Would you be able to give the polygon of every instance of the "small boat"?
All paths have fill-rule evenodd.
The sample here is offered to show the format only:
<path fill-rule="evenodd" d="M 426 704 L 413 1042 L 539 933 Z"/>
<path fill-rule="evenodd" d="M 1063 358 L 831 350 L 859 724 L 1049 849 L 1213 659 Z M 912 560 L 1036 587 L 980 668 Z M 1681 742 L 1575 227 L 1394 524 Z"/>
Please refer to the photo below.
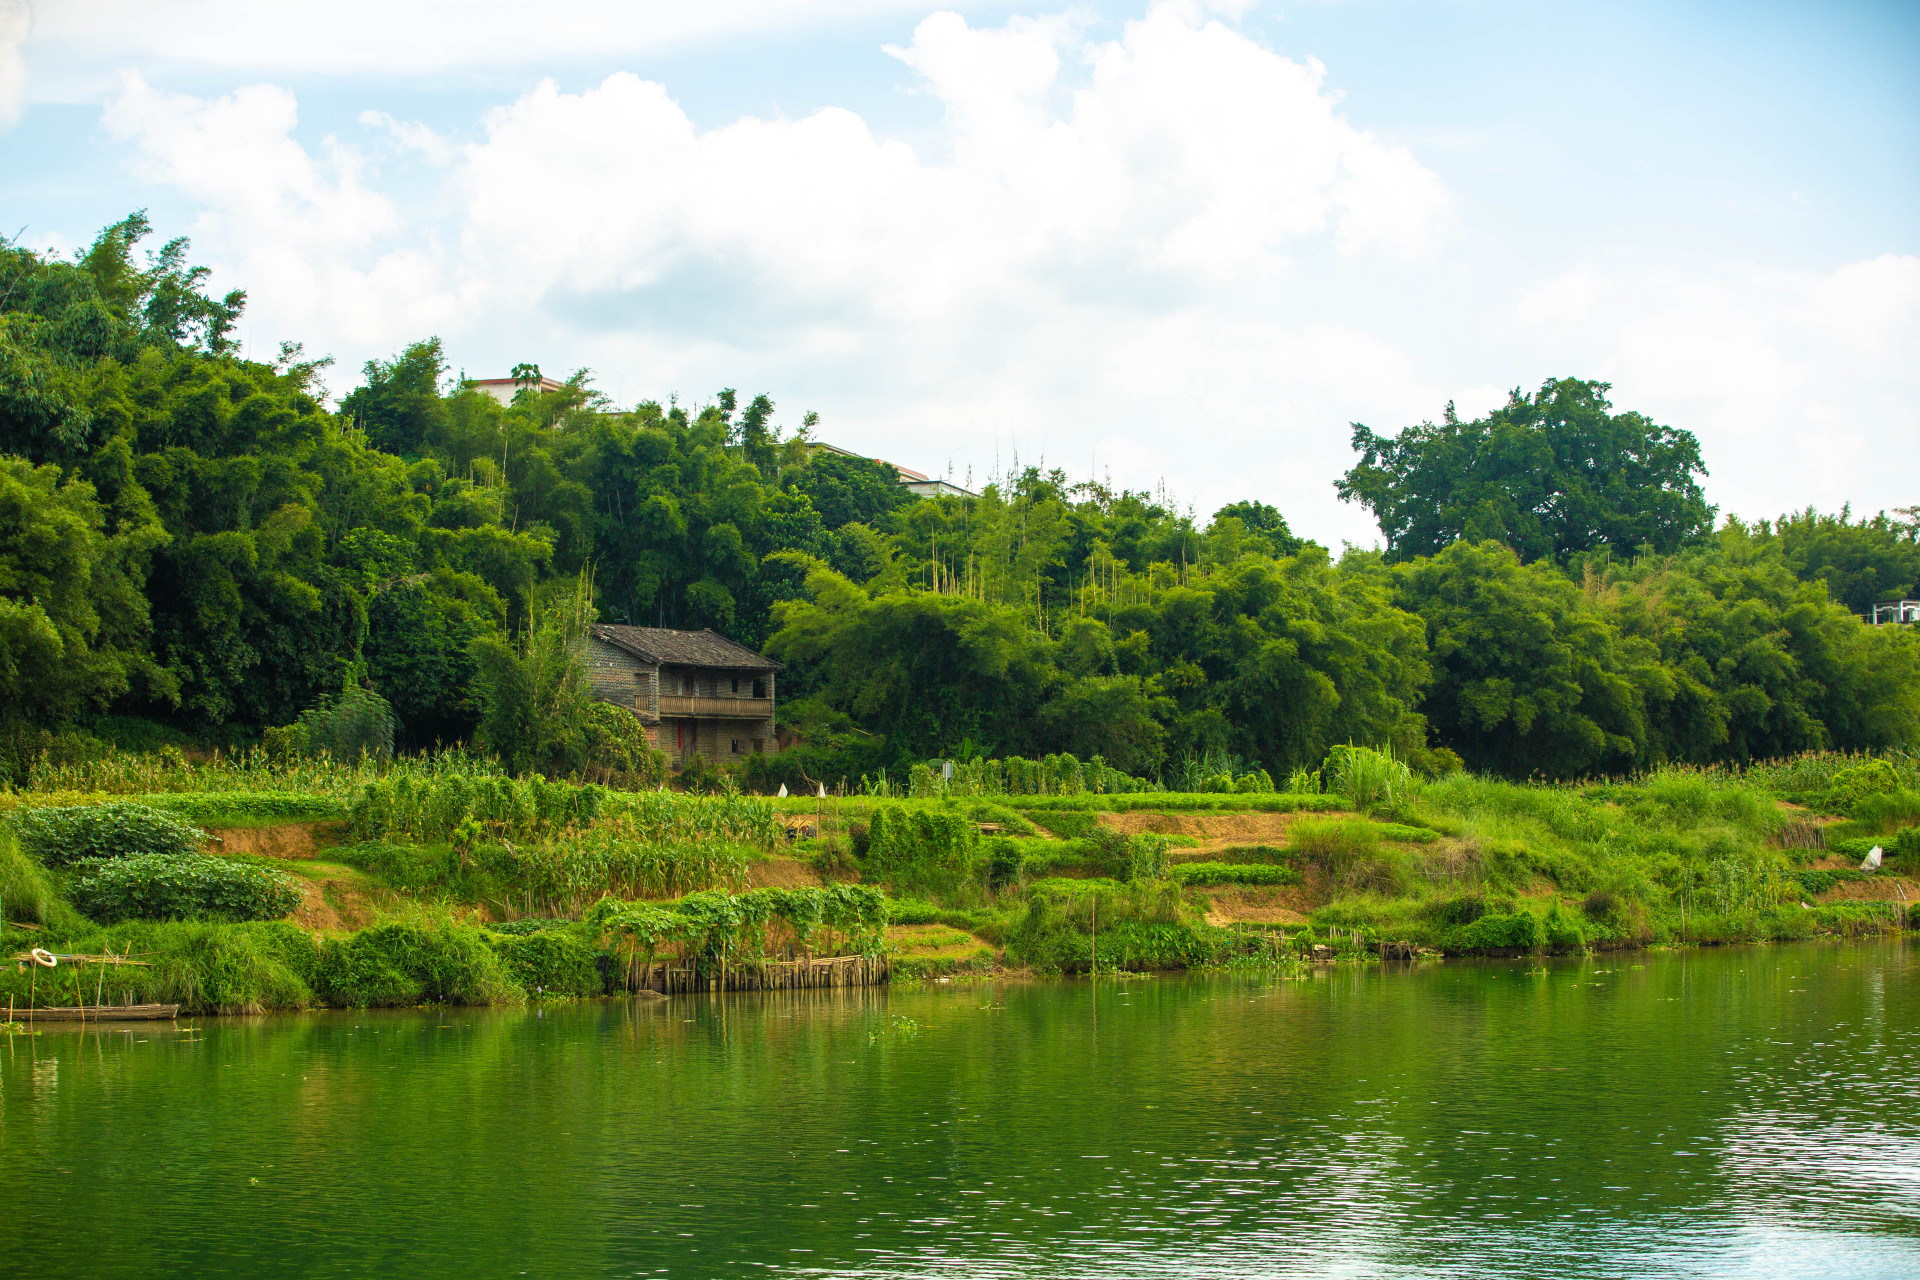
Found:
<path fill-rule="evenodd" d="M 165 1020 L 177 1018 L 179 1004 L 144 1004 L 113 1006 L 61 1006 L 26 1009 L 16 1007 L 10 1012 L 13 1021 L 89 1021 Z"/>

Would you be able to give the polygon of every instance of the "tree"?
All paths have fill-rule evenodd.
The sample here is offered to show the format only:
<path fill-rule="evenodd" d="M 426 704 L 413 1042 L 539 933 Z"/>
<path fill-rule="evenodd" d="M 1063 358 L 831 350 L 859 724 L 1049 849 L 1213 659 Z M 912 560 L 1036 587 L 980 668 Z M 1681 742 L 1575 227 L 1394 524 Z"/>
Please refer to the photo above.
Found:
<path fill-rule="evenodd" d="M 1426 713 L 1441 743 L 1456 751 L 1470 766 L 1518 776 L 1542 775 L 1558 778 L 1624 770 L 1647 758 L 1646 700 L 1671 696 L 1671 681 L 1648 644 L 1622 641 L 1619 632 L 1587 605 L 1580 588 L 1546 563 L 1523 564 L 1511 550 L 1495 542 L 1460 541 L 1433 557 L 1399 565 L 1395 572 L 1396 602 L 1425 621 L 1434 679 L 1426 694 Z"/>
<path fill-rule="evenodd" d="M 1263 544 L 1266 554 L 1277 556 L 1297 555 L 1304 544 L 1303 540 L 1292 535 L 1285 517 L 1274 506 L 1254 500 L 1245 500 L 1224 506 L 1214 514 L 1213 523 L 1216 527 L 1230 519 L 1239 521 L 1240 529 L 1257 544 Z"/>
<path fill-rule="evenodd" d="M 1506 405 L 1484 418 L 1462 423 L 1449 403 L 1441 424 L 1423 423 L 1386 438 L 1353 423 L 1352 445 L 1363 457 L 1335 486 L 1341 498 L 1370 508 L 1386 537 L 1389 560 L 1400 561 L 1437 553 L 1457 540 L 1502 542 L 1527 561 L 1606 547 L 1625 554 L 1646 546 L 1665 554 L 1711 531 L 1713 515 L 1696 477 L 1707 473 L 1692 433 L 1655 424 L 1637 412 L 1611 414 L 1607 382 L 1550 379 L 1531 397 L 1515 389 Z"/>
<path fill-rule="evenodd" d="M 1854 522 L 1845 506 L 1837 515 L 1821 515 L 1810 507 L 1803 511 L 1782 516 L 1770 524 L 1764 520 L 1746 532 L 1760 545 L 1777 551 L 1785 565 L 1802 581 L 1824 581 L 1832 598 L 1856 614 L 1867 614 L 1875 602 L 1920 595 L 1920 511 L 1905 509 L 1891 517 L 1885 512 Z"/>
<path fill-rule="evenodd" d="M 902 505 L 914 501 L 915 496 L 900 485 L 898 474 L 891 466 L 875 460 L 842 455 L 819 448 L 788 482 L 789 487 L 807 496 L 825 528 L 834 531 L 849 523 L 873 524 Z"/>
<path fill-rule="evenodd" d="M 480 713 L 474 736 L 475 745 L 496 755 L 513 773 L 536 771 L 552 777 L 577 773 L 588 764 L 593 700 L 578 647 L 593 614 L 590 592 L 583 578 L 572 594 L 531 620 L 518 645 L 496 636 L 483 636 L 471 648 L 476 671 L 474 683 Z"/>
<path fill-rule="evenodd" d="M 1002 742 L 1022 733 L 1046 686 L 1050 666 L 1044 640 L 1012 609 L 968 598 L 927 593 L 892 592 L 873 598 L 825 565 L 816 563 L 805 580 L 809 598 L 774 606 L 780 627 L 767 644 L 770 652 L 805 668 L 807 677 L 831 706 L 844 710 L 884 736 L 893 751 L 916 759 L 936 755 L 965 737 Z"/>
<path fill-rule="evenodd" d="M 83 710 L 102 710 L 139 680 L 145 690 L 160 698 L 177 697 L 175 686 L 147 655 L 148 607 L 142 591 L 152 551 L 167 541 L 164 531 L 148 520 L 112 532 L 92 484 L 62 479 L 57 466 L 34 468 L 21 459 L 0 458 L 0 695 L 0 719 L 55 728 Z"/>
<path fill-rule="evenodd" d="M 441 341 L 436 336 L 408 346 L 390 362 L 368 361 L 364 369 L 364 385 L 343 398 L 340 411 L 362 430 L 373 447 L 405 457 L 418 457 L 444 432 L 449 412 L 439 390 L 447 368 Z"/>

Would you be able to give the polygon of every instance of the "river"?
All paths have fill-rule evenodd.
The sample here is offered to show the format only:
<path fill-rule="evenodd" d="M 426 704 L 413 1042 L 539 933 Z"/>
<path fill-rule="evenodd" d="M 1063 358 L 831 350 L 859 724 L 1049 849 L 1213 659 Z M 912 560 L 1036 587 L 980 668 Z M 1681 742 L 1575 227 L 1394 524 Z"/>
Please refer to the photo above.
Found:
<path fill-rule="evenodd" d="M 1402 968 L 1340 967 L 1310 973 L 1015 982 L 531 1008 L 327 1013 L 16 1035 L 0 1045 L 0 1255 L 22 1280 L 107 1276 L 1236 1277 L 1913 1277 L 1920 1262 L 1920 946 L 1890 941 Z"/>

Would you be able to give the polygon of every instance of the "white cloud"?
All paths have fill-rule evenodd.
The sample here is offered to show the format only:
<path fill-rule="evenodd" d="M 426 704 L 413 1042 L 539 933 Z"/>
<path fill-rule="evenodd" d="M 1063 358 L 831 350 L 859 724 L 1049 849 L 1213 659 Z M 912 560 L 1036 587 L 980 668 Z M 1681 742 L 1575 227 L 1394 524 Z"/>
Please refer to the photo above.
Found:
<path fill-rule="evenodd" d="M 1528 331 L 1549 369 L 1612 380 L 1616 403 L 1697 433 L 1712 474 L 1708 492 L 1727 510 L 1755 519 L 1814 502 L 1830 508 L 1852 498 L 1858 510 L 1920 502 L 1920 258 L 1889 254 L 1822 272 L 1734 264 L 1697 271 L 1580 268 L 1544 282 L 1514 307 L 1515 332 Z"/>
<path fill-rule="evenodd" d="M 1916 261 L 1886 258 L 1820 274 L 1727 268 L 1656 272 L 1634 263 L 1564 272 L 1514 304 L 1463 255 L 1450 192 L 1412 153 L 1353 124 L 1319 63 L 1281 57 L 1194 6 L 1161 3 L 1105 41 L 1065 17 L 1016 18 L 983 30 L 948 12 L 928 16 L 894 55 L 945 111 L 941 131 L 917 147 L 879 134 L 846 109 L 699 129 L 663 85 L 622 73 L 575 94 L 547 82 L 488 113 L 466 141 L 368 111 L 369 138 L 300 144 L 293 96 L 266 85 L 207 100 L 165 94 L 131 78 L 106 114 L 146 178 L 181 188 L 203 206 L 195 250 L 249 292 L 256 347 L 296 338 L 352 366 L 436 331 L 468 370 L 495 373 L 524 358 L 554 369 L 588 365 L 621 402 L 739 385 L 824 414 L 828 438 L 925 470 L 985 471 L 1014 451 L 1080 472 L 1096 460 L 1133 488 L 1165 478 L 1204 513 L 1241 496 L 1276 501 L 1307 534 L 1372 541 L 1366 513 L 1334 502 L 1352 419 L 1386 430 L 1436 416 L 1450 393 L 1472 414 L 1553 373 L 1614 378 L 1617 403 L 1696 430 L 1706 446 L 1715 500 L 1744 512 L 1915 489 Z"/>
<path fill-rule="evenodd" d="M 298 120 L 295 98 L 270 84 L 244 88 L 210 101 L 156 90 L 132 74 L 102 116 L 109 133 L 137 144 L 134 168 L 139 177 L 180 189 L 204 208 L 191 233 L 223 268 L 223 287 L 245 286 L 253 303 L 252 330 L 264 319 L 285 337 L 301 335 L 311 349 L 386 345 L 398 326 L 438 325 L 455 318 L 455 300 L 447 295 L 445 267 L 421 228 L 405 224 L 397 204 L 362 182 L 363 159 L 356 149 L 328 136 L 315 155 L 290 136 Z"/>
<path fill-rule="evenodd" d="M 432 73 L 470 67 L 535 65 L 561 59 L 638 53 L 692 41 L 920 7 L 919 0 L 732 0 L 693 5 L 678 0 L 550 0 L 535 7 L 516 0 L 273 0 L 61 0 L 42 6 L 34 42 L 52 50 L 78 52 L 90 60 L 147 60 L 257 72 L 313 72 L 327 74 Z"/>
<path fill-rule="evenodd" d="M 28 0 L 0 0 L 0 129 L 9 128 L 18 121 L 26 98 L 28 75 L 21 49 L 32 29 L 32 11 Z"/>

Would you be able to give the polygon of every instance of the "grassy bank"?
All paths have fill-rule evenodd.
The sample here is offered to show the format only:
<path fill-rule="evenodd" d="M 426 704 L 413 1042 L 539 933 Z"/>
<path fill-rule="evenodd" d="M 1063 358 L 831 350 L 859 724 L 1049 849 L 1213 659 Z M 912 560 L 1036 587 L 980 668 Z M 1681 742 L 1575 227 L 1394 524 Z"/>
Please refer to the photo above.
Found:
<path fill-rule="evenodd" d="M 1920 779 L 1910 758 L 1865 759 L 1827 754 L 1727 771 L 1667 771 L 1632 780 L 1546 787 L 1456 774 L 1424 782 L 1403 771 L 1364 794 L 1108 794 L 939 799 L 698 797 L 508 779 L 481 769 L 409 765 L 344 783 L 342 772 L 248 772 L 251 787 L 111 791 L 54 786 L 0 797 L 0 947 L 141 959 L 146 965 L 0 969 L 0 1000 L 168 1002 L 201 1012 L 582 997 L 624 990 L 644 962 L 737 967 L 798 955 L 890 953 L 897 977 L 934 977 L 1011 966 L 1046 972 L 1232 965 L 1415 954 L 1514 954 L 1844 936 L 1920 925 Z M 128 764 L 117 777 L 130 784 L 209 777 Z M 1878 845 L 1884 865 L 1866 873 L 1859 862 Z"/>

